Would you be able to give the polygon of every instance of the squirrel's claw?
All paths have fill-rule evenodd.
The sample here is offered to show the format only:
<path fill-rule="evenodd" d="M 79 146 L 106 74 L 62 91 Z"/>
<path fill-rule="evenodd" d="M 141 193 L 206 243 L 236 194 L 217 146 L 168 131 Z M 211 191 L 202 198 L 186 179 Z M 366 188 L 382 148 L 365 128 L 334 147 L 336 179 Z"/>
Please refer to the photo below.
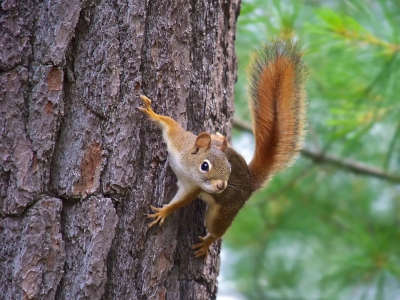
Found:
<path fill-rule="evenodd" d="M 191 248 L 194 249 L 199 249 L 193 252 L 196 258 L 204 256 L 204 259 L 206 259 L 208 255 L 208 249 L 210 245 L 210 244 L 206 242 L 205 238 L 204 238 L 200 236 L 198 237 L 201 241 L 201 242 L 192 246 Z"/>
<path fill-rule="evenodd" d="M 167 217 L 168 213 L 167 214 L 164 208 L 166 207 L 161 208 L 157 208 L 151 205 L 150 204 L 151 209 L 157 213 L 151 214 L 147 214 L 147 218 L 155 218 L 157 219 L 150 223 L 149 222 L 149 227 L 151 227 L 159 222 L 159 226 L 161 226 L 164 222 L 165 218 Z"/>
<path fill-rule="evenodd" d="M 154 221 L 148 224 L 149 227 L 151 227 L 159 222 L 159 226 L 161 226 L 163 223 L 165 219 L 166 218 L 164 218 L 160 216 L 156 216 L 156 214 L 151 215 L 149 214 L 146 216 L 149 218 L 153 218 L 158 217 Z"/>
<path fill-rule="evenodd" d="M 141 107 L 136 107 L 136 110 L 141 111 L 143 113 L 147 113 L 147 110 L 145 108 Z"/>
<path fill-rule="evenodd" d="M 151 107 L 151 105 L 152 101 L 150 99 L 143 95 L 140 95 L 140 99 L 144 102 L 144 107 L 137 107 L 136 109 L 147 115 L 151 119 L 155 122 L 159 120 L 160 116 L 154 113 L 154 112 Z"/>
<path fill-rule="evenodd" d="M 145 96 L 144 95 L 140 95 L 140 99 L 144 102 L 145 106 L 145 109 L 143 110 L 149 110 L 149 109 L 151 106 L 151 100 Z"/>

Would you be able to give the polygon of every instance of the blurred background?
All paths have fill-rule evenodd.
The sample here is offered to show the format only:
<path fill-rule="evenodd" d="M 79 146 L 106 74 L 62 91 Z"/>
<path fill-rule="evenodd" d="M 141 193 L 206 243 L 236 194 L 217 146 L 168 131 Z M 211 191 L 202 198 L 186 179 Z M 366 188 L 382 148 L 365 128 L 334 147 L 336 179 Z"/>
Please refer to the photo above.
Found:
<path fill-rule="evenodd" d="M 260 49 L 262 42 L 286 30 L 293 30 L 305 52 L 304 57 L 309 69 L 307 88 L 309 102 L 308 111 L 308 130 L 303 152 L 294 166 L 274 177 L 267 189 L 257 193 L 248 201 L 223 239 L 221 274 L 219 280 L 219 300 L 259 299 L 285 300 L 372 299 L 400 299 L 400 75 L 400 0 L 313 1 L 243 0 L 238 22 L 236 48 L 239 65 L 238 78 L 235 92 L 236 118 L 240 121 L 250 122 L 247 106 L 247 90 L 246 68 L 252 51 Z M 253 135 L 235 126 L 232 145 L 250 161 L 252 154 Z"/>

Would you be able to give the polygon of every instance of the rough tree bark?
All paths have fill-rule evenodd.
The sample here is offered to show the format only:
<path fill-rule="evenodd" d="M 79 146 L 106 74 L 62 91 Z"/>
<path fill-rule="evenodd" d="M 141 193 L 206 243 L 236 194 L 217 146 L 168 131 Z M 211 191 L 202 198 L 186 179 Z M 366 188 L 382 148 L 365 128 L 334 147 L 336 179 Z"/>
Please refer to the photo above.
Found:
<path fill-rule="evenodd" d="M 233 86 L 236 76 L 236 64 L 233 46 L 236 20 L 239 10 L 239 0 L 212 0 L 171 1 L 159 0 L 114 1 L 100 0 L 41 1 L 3 0 L 0 9 L 0 299 L 214 299 L 216 294 L 216 279 L 219 269 L 219 245 L 213 245 L 208 260 L 195 259 L 190 248 L 205 231 L 203 220 L 205 205 L 198 200 L 168 218 L 161 228 L 148 228 L 144 214 L 149 212 L 149 203 L 159 207 L 171 199 L 176 190 L 176 179 L 168 165 L 167 153 L 159 130 L 134 109 L 140 104 L 138 96 L 141 92 L 152 98 L 156 112 L 172 116 L 193 133 L 217 130 L 228 135 L 233 111 Z"/>

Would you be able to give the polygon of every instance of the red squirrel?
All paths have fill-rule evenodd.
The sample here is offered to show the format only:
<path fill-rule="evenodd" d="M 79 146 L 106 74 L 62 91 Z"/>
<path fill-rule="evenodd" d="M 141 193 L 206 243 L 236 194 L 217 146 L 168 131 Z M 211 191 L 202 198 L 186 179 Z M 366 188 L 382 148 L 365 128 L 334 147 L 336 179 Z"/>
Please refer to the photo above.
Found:
<path fill-rule="evenodd" d="M 304 88 L 306 70 L 298 45 L 289 37 L 282 37 L 266 43 L 261 52 L 253 57 L 249 70 L 250 82 L 250 95 L 249 106 L 252 113 L 253 129 L 255 140 L 255 152 L 252 160 L 248 166 L 243 157 L 230 147 L 225 137 L 219 134 L 213 135 L 203 132 L 197 136 L 185 130 L 171 118 L 154 113 L 151 107 L 151 100 L 144 96 L 140 96 L 146 106 L 137 108 L 145 114 L 162 130 L 163 138 L 167 145 L 171 166 L 178 179 L 178 190 L 171 202 L 161 208 L 151 207 L 154 213 L 147 216 L 154 219 L 149 226 L 157 224 L 161 226 L 168 215 L 175 210 L 185 206 L 198 197 L 207 203 L 205 222 L 208 233 L 205 237 L 199 237 L 200 242 L 192 246 L 196 257 L 207 256 L 209 246 L 226 232 L 237 214 L 254 191 L 263 187 L 276 173 L 292 163 L 299 153 L 304 135 L 305 105 L 306 100 Z"/>

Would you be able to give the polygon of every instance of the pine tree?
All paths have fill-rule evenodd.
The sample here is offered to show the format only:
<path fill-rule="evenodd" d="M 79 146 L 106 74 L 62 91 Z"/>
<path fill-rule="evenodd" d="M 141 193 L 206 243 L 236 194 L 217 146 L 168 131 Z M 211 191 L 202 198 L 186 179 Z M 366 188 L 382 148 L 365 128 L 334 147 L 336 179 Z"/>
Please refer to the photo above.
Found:
<path fill-rule="evenodd" d="M 239 65 L 239 81 L 236 87 L 236 113 L 242 121 L 246 119 L 246 94 L 245 67 L 249 58 L 249 44 L 255 49 L 265 40 L 287 30 L 294 31 L 305 50 L 305 60 L 309 67 L 309 79 L 307 87 L 309 102 L 308 121 L 308 137 L 299 161 L 294 166 L 275 178 L 264 191 L 258 193 L 249 201 L 228 232 L 223 245 L 229 248 L 229 266 L 222 261 L 223 274 L 233 274 L 228 278 L 247 299 L 304 299 L 308 300 L 343 299 L 398 299 L 400 291 L 400 103 L 398 98 L 400 94 L 400 3 L 396 1 L 312 1 L 244 0 L 238 21 L 237 50 Z M 236 135 L 236 142 L 247 137 L 242 133 Z"/>

